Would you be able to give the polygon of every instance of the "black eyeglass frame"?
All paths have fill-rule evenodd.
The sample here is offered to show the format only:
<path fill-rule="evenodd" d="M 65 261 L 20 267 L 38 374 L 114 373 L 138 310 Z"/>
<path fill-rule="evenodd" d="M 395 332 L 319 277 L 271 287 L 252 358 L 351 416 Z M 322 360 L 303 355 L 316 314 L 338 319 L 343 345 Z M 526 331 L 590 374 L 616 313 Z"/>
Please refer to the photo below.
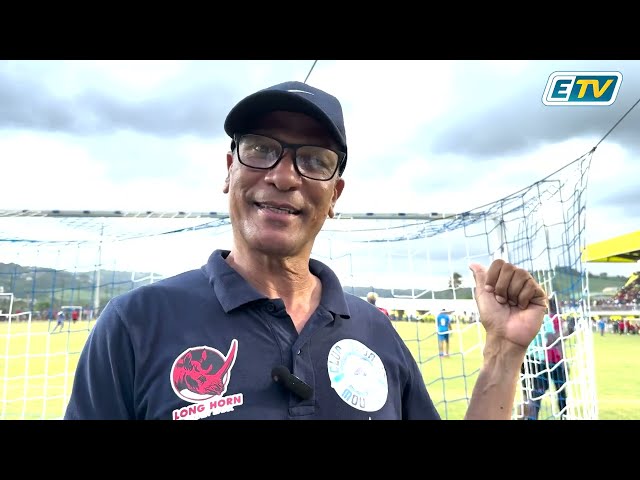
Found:
<path fill-rule="evenodd" d="M 328 181 L 334 178 L 337 171 L 339 171 L 346 158 L 346 153 L 319 145 L 305 144 L 294 144 L 286 143 L 268 135 L 247 132 L 245 133 L 238 133 L 233 135 L 233 140 L 231 146 L 231 150 L 237 152 L 237 157 L 241 164 L 247 167 L 262 170 L 269 170 L 277 166 L 284 156 L 285 150 L 288 149 L 292 151 L 293 160 L 293 164 L 296 171 L 302 177 L 317 181 Z M 241 138 L 247 135 L 259 136 L 267 138 L 276 142 L 281 145 L 281 152 L 279 156 L 271 166 L 267 167 L 258 167 L 245 164 L 242 160 L 239 151 L 239 143 Z M 323 148 L 337 154 L 338 156 L 338 161 L 335 168 L 330 177 L 322 179 L 311 177 L 302 173 L 298 167 L 297 154 L 297 150 L 302 147 L 308 147 Z"/>

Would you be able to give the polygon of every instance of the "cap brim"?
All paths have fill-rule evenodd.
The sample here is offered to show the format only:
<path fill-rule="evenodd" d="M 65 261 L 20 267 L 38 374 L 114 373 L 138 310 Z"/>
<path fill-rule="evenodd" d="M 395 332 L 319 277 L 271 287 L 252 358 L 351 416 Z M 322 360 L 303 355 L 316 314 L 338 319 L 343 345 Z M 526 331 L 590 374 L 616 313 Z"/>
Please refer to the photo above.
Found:
<path fill-rule="evenodd" d="M 240 101 L 228 114 L 224 124 L 224 130 L 231 138 L 236 133 L 244 132 L 254 127 L 258 118 L 272 111 L 288 111 L 306 114 L 322 123 L 339 143 L 341 149 L 346 153 L 346 140 L 331 119 L 317 105 L 295 93 L 271 90 L 265 90 L 253 94 Z"/>

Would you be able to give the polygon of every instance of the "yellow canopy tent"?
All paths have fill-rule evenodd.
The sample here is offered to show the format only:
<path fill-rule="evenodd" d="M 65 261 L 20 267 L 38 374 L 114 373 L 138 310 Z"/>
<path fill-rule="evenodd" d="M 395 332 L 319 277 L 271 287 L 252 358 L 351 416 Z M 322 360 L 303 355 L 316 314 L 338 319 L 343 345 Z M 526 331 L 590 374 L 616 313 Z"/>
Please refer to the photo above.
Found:
<path fill-rule="evenodd" d="M 640 261 L 640 229 L 638 231 L 622 235 L 606 240 L 587 245 L 582 252 L 582 261 L 594 263 L 634 263 Z"/>

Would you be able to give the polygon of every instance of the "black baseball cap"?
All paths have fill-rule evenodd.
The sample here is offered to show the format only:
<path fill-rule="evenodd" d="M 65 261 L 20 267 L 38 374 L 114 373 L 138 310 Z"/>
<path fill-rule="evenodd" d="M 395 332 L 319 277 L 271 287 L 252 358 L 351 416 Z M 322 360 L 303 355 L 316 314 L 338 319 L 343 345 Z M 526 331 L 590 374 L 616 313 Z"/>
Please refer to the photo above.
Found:
<path fill-rule="evenodd" d="M 342 108 L 338 99 L 328 93 L 304 83 L 295 81 L 288 81 L 258 91 L 248 96 L 235 105 L 227 115 L 224 125 L 225 132 L 231 137 L 235 134 L 249 129 L 256 118 L 272 111 L 278 110 L 302 113 L 310 116 L 325 125 L 328 130 L 334 137 L 345 154 L 345 158 L 339 170 L 341 176 L 346 166 L 347 156 L 347 145 Z"/>

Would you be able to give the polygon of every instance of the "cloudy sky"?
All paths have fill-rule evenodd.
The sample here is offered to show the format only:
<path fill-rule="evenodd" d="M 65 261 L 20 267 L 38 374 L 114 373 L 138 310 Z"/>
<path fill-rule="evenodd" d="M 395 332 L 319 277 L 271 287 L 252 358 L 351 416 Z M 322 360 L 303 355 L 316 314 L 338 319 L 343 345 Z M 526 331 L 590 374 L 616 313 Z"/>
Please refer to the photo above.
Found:
<path fill-rule="evenodd" d="M 291 61 L 0 61 L 0 157 L 2 166 L 1 209 L 133 210 L 226 212 L 228 198 L 222 191 L 229 140 L 223 130 L 225 115 L 236 102 L 258 89 L 287 80 L 301 80 L 332 93 L 342 101 L 349 145 L 349 161 L 344 177 L 347 185 L 336 209 L 340 212 L 417 213 L 466 211 L 506 196 L 541 179 L 598 146 L 589 171 L 586 232 L 589 243 L 638 230 L 640 221 L 640 106 L 632 108 L 640 98 L 640 61 L 326 61 Z M 624 76 L 616 101 L 610 106 L 545 106 L 541 99 L 550 73 L 557 71 L 618 71 Z M 628 274 L 638 269 L 636 265 L 596 265 L 592 270 Z"/>

